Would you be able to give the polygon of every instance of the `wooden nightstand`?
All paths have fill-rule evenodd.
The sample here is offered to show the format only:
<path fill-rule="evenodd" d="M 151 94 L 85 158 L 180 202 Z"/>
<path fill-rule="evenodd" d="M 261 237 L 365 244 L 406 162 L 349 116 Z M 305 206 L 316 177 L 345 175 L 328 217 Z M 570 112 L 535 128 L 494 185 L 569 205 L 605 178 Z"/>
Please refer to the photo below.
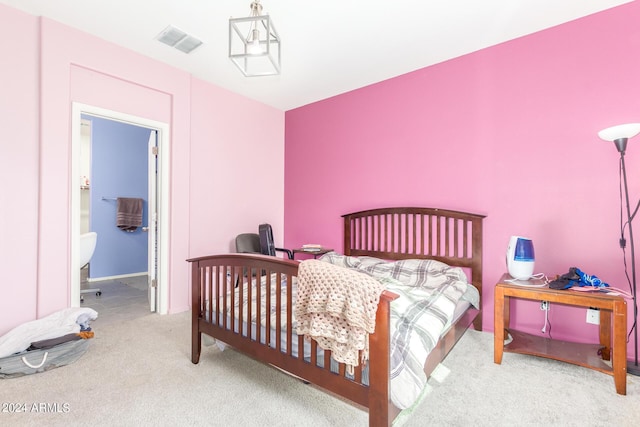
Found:
<path fill-rule="evenodd" d="M 495 286 L 494 326 L 494 362 L 499 365 L 502 361 L 503 351 L 533 355 L 571 363 L 599 371 L 613 376 L 617 393 L 626 396 L 626 341 L 627 311 L 626 302 L 623 297 L 600 292 L 584 292 L 568 290 L 554 290 L 547 287 L 530 287 L 511 284 L 505 281 L 511 277 L 506 273 Z M 509 309 L 511 297 L 588 308 L 596 308 L 600 310 L 600 344 L 586 344 L 563 341 L 523 333 L 509 328 Z M 503 342 L 508 333 L 513 339 L 506 347 Z M 610 360 L 612 355 L 612 368 L 602 360 Z"/>

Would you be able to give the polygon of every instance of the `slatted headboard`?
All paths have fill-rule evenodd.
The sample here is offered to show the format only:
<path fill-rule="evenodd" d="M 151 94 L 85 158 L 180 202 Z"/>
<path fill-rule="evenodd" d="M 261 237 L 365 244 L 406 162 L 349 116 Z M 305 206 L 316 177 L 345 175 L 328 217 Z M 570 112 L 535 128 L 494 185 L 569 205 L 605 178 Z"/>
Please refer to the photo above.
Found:
<path fill-rule="evenodd" d="M 343 250 L 345 255 L 358 256 L 369 256 L 391 260 L 418 258 L 434 259 L 452 266 L 457 266 L 469 270 L 472 283 L 482 295 L 482 228 L 484 215 L 433 208 L 409 207 L 372 209 L 343 215 L 344 221 L 344 237 Z"/>

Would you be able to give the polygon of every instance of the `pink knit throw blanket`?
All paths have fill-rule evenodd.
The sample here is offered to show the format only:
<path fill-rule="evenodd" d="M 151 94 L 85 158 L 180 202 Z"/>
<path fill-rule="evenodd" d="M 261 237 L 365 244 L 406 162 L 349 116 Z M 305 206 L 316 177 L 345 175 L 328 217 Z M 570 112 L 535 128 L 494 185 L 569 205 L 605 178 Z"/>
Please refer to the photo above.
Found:
<path fill-rule="evenodd" d="M 368 359 L 368 334 L 375 332 L 375 321 L 378 302 L 384 288 L 382 284 L 367 274 L 314 259 L 302 261 L 299 266 L 297 284 L 297 296 L 295 310 L 298 334 L 316 340 L 321 348 L 332 351 L 333 358 L 337 361 L 347 364 L 350 372 L 359 364 L 358 352 L 362 350 L 362 362 Z"/>

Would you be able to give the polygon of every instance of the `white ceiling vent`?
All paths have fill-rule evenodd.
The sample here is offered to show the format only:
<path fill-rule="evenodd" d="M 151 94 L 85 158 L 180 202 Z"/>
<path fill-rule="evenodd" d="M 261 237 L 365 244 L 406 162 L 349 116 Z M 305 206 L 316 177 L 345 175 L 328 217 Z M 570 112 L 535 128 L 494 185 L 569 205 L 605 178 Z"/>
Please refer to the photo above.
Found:
<path fill-rule="evenodd" d="M 173 26 L 169 25 L 155 37 L 157 40 L 181 51 L 185 53 L 190 53 L 204 42 L 192 36 Z"/>

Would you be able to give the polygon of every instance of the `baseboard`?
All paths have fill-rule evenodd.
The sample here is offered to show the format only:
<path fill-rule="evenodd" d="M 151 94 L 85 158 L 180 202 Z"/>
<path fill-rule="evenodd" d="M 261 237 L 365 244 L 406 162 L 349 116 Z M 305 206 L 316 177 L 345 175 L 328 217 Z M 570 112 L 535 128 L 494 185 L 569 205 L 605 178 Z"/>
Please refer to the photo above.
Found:
<path fill-rule="evenodd" d="M 140 273 L 135 273 L 120 275 L 108 276 L 96 278 L 87 278 L 87 282 L 91 283 L 92 282 L 104 281 L 109 280 L 114 280 L 133 277 L 143 276 L 147 276 L 149 272 L 138 272 Z"/>

